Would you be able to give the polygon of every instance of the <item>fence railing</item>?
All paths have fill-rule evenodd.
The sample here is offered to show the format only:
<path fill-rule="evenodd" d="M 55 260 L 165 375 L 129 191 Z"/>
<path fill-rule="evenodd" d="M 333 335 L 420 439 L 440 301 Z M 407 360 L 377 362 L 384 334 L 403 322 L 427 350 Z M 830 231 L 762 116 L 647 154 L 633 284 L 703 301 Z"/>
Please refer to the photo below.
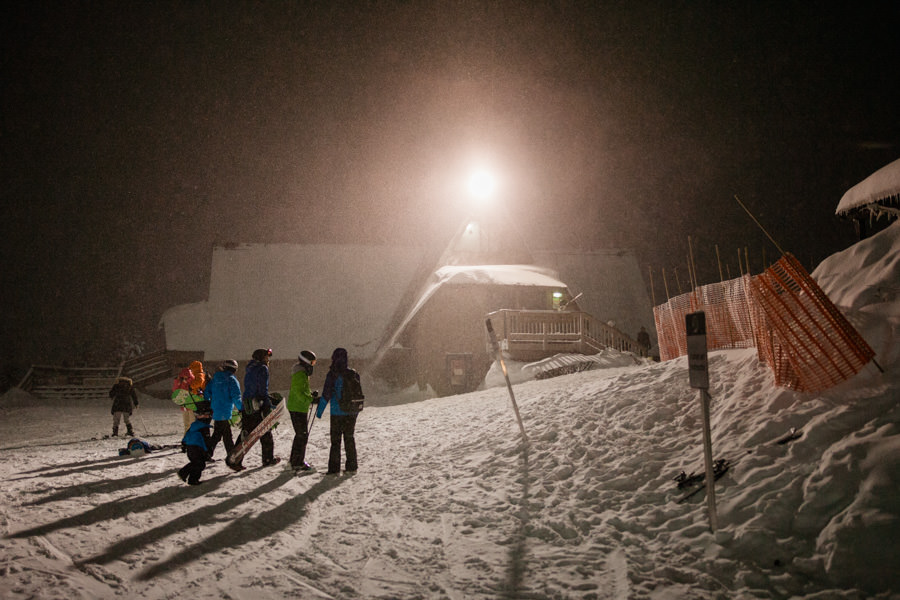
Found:
<path fill-rule="evenodd" d="M 756 347 L 760 359 L 773 370 L 776 385 L 809 392 L 827 389 L 859 372 L 874 356 L 874 352 L 793 256 L 786 253 L 780 260 L 759 276 L 746 275 L 741 278 L 701 287 L 692 292 L 670 299 L 667 303 L 654 307 L 654 316 L 659 339 L 660 357 L 663 361 L 686 354 L 685 314 L 701 310 L 707 313 L 707 346 L 709 350 Z"/>
<path fill-rule="evenodd" d="M 132 379 L 136 388 L 171 375 L 171 366 L 167 352 L 164 350 L 147 354 L 125 361 L 118 366 L 98 367 L 67 367 L 47 365 L 33 365 L 19 384 L 18 387 L 40 398 L 95 399 L 108 399 L 108 392 L 119 376 L 126 376 Z"/>
<path fill-rule="evenodd" d="M 583 312 L 577 311 L 530 310 L 500 309 L 489 314 L 502 347 L 513 360 L 535 360 L 559 353 L 576 353 L 588 355 L 596 354 L 606 347 L 645 356 L 647 352 L 634 340 L 615 328 Z"/>

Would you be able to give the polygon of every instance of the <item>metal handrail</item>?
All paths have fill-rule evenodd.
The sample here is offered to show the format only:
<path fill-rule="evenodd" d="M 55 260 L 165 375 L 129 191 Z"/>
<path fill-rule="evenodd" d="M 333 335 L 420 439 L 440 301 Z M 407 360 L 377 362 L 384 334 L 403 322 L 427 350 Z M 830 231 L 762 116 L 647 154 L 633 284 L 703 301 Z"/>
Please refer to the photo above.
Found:
<path fill-rule="evenodd" d="M 501 309 L 486 315 L 497 324 L 498 335 L 504 348 L 510 352 L 527 349 L 549 352 L 555 351 L 562 352 L 570 351 L 585 354 L 595 354 L 605 348 L 611 348 L 621 351 L 643 355 L 643 349 L 637 342 L 622 332 L 584 312 L 576 311 L 531 310 Z"/>

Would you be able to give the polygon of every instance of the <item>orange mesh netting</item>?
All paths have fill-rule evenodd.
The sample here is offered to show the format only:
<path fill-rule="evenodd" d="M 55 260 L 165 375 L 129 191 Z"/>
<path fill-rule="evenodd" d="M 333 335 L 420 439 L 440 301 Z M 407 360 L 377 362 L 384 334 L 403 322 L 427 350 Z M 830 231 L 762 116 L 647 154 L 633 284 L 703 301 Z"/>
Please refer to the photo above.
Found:
<path fill-rule="evenodd" d="M 853 376 L 874 356 L 874 352 L 792 255 L 786 253 L 777 263 L 755 278 L 747 275 L 740 278 L 698 288 L 693 292 L 670 299 L 667 303 L 654 308 L 654 317 L 659 338 L 660 360 L 667 360 L 686 354 L 685 315 L 702 309 L 706 313 L 708 350 L 756 347 L 761 360 L 773 369 L 776 385 L 801 391 L 812 392 L 827 389 Z"/>
<path fill-rule="evenodd" d="M 757 334 L 757 346 L 760 357 L 774 370 L 776 385 L 807 392 L 822 391 L 850 378 L 861 370 L 874 356 L 874 352 L 794 257 L 787 252 L 780 260 L 762 274 L 752 279 L 750 291 L 753 302 L 763 313 L 768 334 Z"/>

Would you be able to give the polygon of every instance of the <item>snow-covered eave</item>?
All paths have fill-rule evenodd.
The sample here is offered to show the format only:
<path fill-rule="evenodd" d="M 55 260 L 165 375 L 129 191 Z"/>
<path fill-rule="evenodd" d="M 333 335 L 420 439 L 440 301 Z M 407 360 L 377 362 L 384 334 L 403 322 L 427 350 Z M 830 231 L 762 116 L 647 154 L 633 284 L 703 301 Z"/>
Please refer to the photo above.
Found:
<path fill-rule="evenodd" d="M 897 215 L 897 208 L 900 204 L 900 158 L 878 170 L 865 179 L 848 190 L 841 199 L 836 210 L 836 214 L 844 216 L 849 215 L 856 209 L 866 209 L 870 211 L 885 211 Z"/>
<path fill-rule="evenodd" d="M 558 287 L 566 288 L 566 284 L 560 281 L 555 271 L 551 269 L 529 265 L 467 265 L 457 266 L 443 266 L 435 272 L 434 276 L 438 285 L 444 284 L 457 285 L 493 285 L 516 286 Z"/>

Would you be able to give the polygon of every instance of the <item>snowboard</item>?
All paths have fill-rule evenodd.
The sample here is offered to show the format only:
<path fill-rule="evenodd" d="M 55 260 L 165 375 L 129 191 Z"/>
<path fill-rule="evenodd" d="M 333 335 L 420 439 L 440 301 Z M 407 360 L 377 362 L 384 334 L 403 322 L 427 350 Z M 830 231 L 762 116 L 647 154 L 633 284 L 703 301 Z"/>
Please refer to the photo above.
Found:
<path fill-rule="evenodd" d="M 203 395 L 195 395 L 184 389 L 177 389 L 172 391 L 171 398 L 176 405 L 184 407 L 190 410 L 196 410 L 197 403 L 204 401 Z"/>
<path fill-rule="evenodd" d="M 246 454 L 262 436 L 276 426 L 284 414 L 286 402 L 281 400 L 273 409 L 269 414 L 265 416 L 257 427 L 247 435 L 246 440 L 242 434 L 240 443 L 235 445 L 235 447 L 225 460 L 227 466 L 232 468 L 241 461 Z"/>

